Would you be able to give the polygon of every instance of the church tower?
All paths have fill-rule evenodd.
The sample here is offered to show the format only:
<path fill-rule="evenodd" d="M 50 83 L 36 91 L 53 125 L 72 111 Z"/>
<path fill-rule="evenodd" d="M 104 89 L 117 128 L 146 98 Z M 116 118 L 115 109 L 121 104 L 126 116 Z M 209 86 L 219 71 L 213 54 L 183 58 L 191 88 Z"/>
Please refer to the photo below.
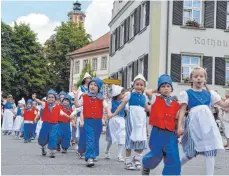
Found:
<path fill-rule="evenodd" d="M 82 11 L 81 10 L 81 3 L 77 1 L 73 3 L 73 11 L 71 11 L 68 13 L 69 21 L 73 21 L 73 22 L 78 24 L 81 23 L 82 23 L 83 27 L 84 26 L 85 18 L 86 16 L 84 12 Z"/>

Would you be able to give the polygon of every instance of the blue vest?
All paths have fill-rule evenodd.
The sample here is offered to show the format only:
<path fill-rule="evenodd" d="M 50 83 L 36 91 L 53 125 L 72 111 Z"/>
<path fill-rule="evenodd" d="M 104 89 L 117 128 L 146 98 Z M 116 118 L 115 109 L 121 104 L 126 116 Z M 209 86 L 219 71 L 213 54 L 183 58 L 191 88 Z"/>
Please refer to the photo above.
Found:
<path fill-rule="evenodd" d="M 132 92 L 130 96 L 129 105 L 130 106 L 140 106 L 144 108 L 146 103 L 146 98 L 143 94 L 134 92 Z"/>
<path fill-rule="evenodd" d="M 7 102 L 6 101 L 5 108 L 6 109 L 13 109 L 13 103 Z"/>
<path fill-rule="evenodd" d="M 194 91 L 191 89 L 190 89 L 185 92 L 187 92 L 189 101 L 188 102 L 188 109 L 190 109 L 196 106 L 202 105 L 206 105 L 209 106 L 211 101 L 211 96 L 210 92 L 209 92 L 205 90 L 200 91 L 202 92 Z"/>
<path fill-rule="evenodd" d="M 117 110 L 118 106 L 122 103 L 122 101 L 112 100 L 112 105 L 111 112 L 113 113 Z M 125 115 L 125 106 L 117 115 L 121 117 L 124 117 Z"/>
<path fill-rule="evenodd" d="M 17 116 L 21 116 L 22 115 L 21 110 L 18 106 L 17 112 Z"/>

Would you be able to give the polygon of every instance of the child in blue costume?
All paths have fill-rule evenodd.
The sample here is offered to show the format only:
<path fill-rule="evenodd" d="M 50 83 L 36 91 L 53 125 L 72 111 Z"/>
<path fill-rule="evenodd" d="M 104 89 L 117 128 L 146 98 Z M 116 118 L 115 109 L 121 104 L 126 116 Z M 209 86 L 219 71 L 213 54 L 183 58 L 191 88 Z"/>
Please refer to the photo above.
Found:
<path fill-rule="evenodd" d="M 83 109 L 79 108 L 78 102 L 81 101 L 82 97 L 82 95 L 88 92 L 88 85 L 91 80 L 92 80 L 92 76 L 86 72 L 82 81 L 82 83 L 77 92 L 74 88 L 73 90 L 74 96 L 75 107 L 80 109 L 76 109 L 75 114 L 73 114 L 77 116 L 76 123 L 76 128 L 73 128 L 78 131 L 73 131 L 76 133 L 73 133 L 76 138 L 78 138 L 78 145 L 77 152 L 81 159 L 84 159 L 84 157 L 86 149 L 86 137 L 84 127 L 81 127 L 80 124 L 80 118 L 82 110 Z"/>
<path fill-rule="evenodd" d="M 22 124 L 24 120 L 23 116 L 22 115 L 22 111 L 24 110 L 25 106 L 25 101 L 24 99 L 20 99 L 22 100 L 18 101 L 18 107 L 16 109 L 16 117 L 14 121 L 14 124 L 13 129 L 15 133 L 15 139 L 20 139 L 20 131 Z"/>
<path fill-rule="evenodd" d="M 125 131 L 125 121 L 124 117 L 125 115 L 125 108 L 126 110 L 125 106 L 118 114 L 117 116 L 113 117 L 108 121 L 106 133 L 107 133 L 107 145 L 105 153 L 105 157 L 106 159 L 110 159 L 110 151 L 109 151 L 112 144 L 117 143 L 118 145 L 118 161 L 120 162 L 124 162 L 124 157 L 123 159 L 122 154 L 124 147 L 126 134 Z M 114 113 L 118 107 L 122 102 L 123 99 L 125 95 L 125 90 L 121 87 L 117 85 L 112 85 L 112 97 L 111 108 L 111 112 Z"/>
<path fill-rule="evenodd" d="M 185 154 L 181 160 L 181 164 L 184 165 L 188 161 L 197 155 L 201 154 L 205 157 L 205 161 L 206 175 L 214 175 L 215 159 L 218 151 L 224 151 L 224 148 L 221 135 L 217 126 L 213 115 L 210 109 L 211 106 L 215 104 L 225 108 L 229 108 L 229 102 L 224 102 L 218 94 L 214 91 L 205 90 L 204 88 L 206 84 L 207 78 L 207 74 L 205 70 L 201 67 L 197 67 L 192 70 L 190 75 L 190 79 L 193 83 L 193 87 L 185 91 L 181 92 L 179 102 L 180 100 L 181 108 L 179 115 L 178 128 L 178 136 L 184 134 L 182 138 L 182 145 L 184 153 Z M 183 132 L 182 123 L 183 120 L 187 107 L 189 111 L 188 115 L 185 119 L 185 127 Z"/>
<path fill-rule="evenodd" d="M 12 132 L 13 125 L 13 121 L 15 109 L 14 108 L 13 97 L 12 95 L 8 95 L 7 97 L 7 101 L 5 103 L 4 101 L 5 109 L 3 116 L 3 121 L 2 130 L 4 133 L 4 135 L 10 135 Z"/>
<path fill-rule="evenodd" d="M 70 121 L 72 120 L 66 117 L 61 115 L 59 118 L 58 123 L 59 128 L 58 129 L 58 137 L 57 150 L 60 151 L 60 144 L 62 148 L 62 153 L 66 153 L 68 148 L 70 147 L 71 136 L 70 125 Z M 72 109 L 70 105 L 71 101 L 71 96 L 67 94 L 66 93 L 63 99 L 62 98 L 62 103 L 61 108 L 63 112 L 70 116 L 72 112 Z"/>
<path fill-rule="evenodd" d="M 126 118 L 126 137 L 125 146 L 126 150 L 125 169 L 130 170 L 140 170 L 141 168 L 141 161 L 143 150 L 147 149 L 147 144 L 146 123 L 146 115 L 145 108 L 148 108 L 147 97 L 143 94 L 145 89 L 146 83 L 146 81 L 143 75 L 139 74 L 134 78 L 133 85 L 134 90 L 132 92 L 128 92 L 128 93 L 121 104 L 119 106 L 113 114 L 112 117 L 118 115 L 120 111 L 124 108 L 127 103 L 129 102 L 129 109 L 128 114 Z M 134 156 L 132 160 L 131 156 L 131 150 L 134 150 L 136 152 Z"/>
<path fill-rule="evenodd" d="M 103 110 L 104 108 L 109 115 L 111 114 L 107 102 L 104 100 L 102 92 L 103 81 L 101 79 L 97 78 L 93 78 L 91 82 L 89 83 L 88 88 L 89 89 L 88 93 L 83 95 L 81 100 L 79 103 L 80 106 L 82 106 L 83 110 L 82 109 L 83 114 L 81 115 L 80 124 L 82 128 L 83 126 L 85 131 L 86 137 L 86 146 L 85 159 L 87 163 L 87 166 L 90 167 L 94 166 L 94 159 L 96 159 L 99 155 L 99 141 L 102 130 L 102 124 Z"/>
<path fill-rule="evenodd" d="M 149 98 L 151 106 L 151 111 L 150 116 L 149 123 L 152 127 L 149 144 L 150 150 L 143 158 L 142 161 L 143 164 L 142 175 L 149 175 L 150 169 L 155 169 L 163 159 L 164 161 L 164 168 L 162 174 L 165 175 L 180 175 L 181 169 L 178 146 L 177 141 L 177 137 L 175 133 L 175 120 L 177 116 L 180 106 L 178 102 L 176 97 L 171 96 L 173 90 L 172 81 L 169 75 L 165 74 L 159 77 L 158 82 L 158 86 L 157 90 L 153 91 L 151 90 L 147 90 L 146 93 Z M 157 92 L 161 95 L 157 96 L 152 93 L 157 93 Z"/>

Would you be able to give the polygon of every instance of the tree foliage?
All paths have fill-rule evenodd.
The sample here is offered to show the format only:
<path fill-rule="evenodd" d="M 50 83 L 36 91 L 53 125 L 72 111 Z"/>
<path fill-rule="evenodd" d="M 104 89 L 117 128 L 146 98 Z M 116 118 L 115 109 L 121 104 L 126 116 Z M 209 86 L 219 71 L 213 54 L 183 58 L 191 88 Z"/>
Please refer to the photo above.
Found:
<path fill-rule="evenodd" d="M 45 43 L 44 51 L 45 55 L 45 56 L 49 61 L 49 69 L 54 71 L 54 74 L 52 75 L 53 85 L 52 83 L 53 86 L 58 92 L 62 90 L 68 91 L 69 89 L 70 67 L 70 61 L 69 57 L 66 57 L 67 54 L 84 46 L 90 42 L 91 38 L 89 34 L 87 34 L 85 30 L 81 24 L 75 24 L 74 22 L 68 21 L 70 22 L 62 22 L 61 26 L 57 27 L 56 30 L 56 34 L 50 37 Z"/>
<path fill-rule="evenodd" d="M 84 76 L 87 71 L 92 77 L 96 77 L 96 73 L 94 73 L 91 67 L 91 63 L 89 63 L 91 62 L 87 63 L 85 67 L 83 69 L 80 75 L 80 79 L 78 81 L 76 85 L 73 85 L 78 88 L 81 84 Z"/>
<path fill-rule="evenodd" d="M 23 96 L 29 96 L 33 92 L 38 92 L 44 95 L 46 91 L 48 83 L 50 82 L 50 80 L 47 68 L 47 61 L 44 57 L 41 44 L 37 41 L 37 37 L 35 33 L 30 29 L 29 25 L 23 24 L 17 24 L 15 23 L 13 29 L 2 22 L 2 26 L 6 26 L 5 28 L 8 34 L 4 36 L 4 31 L 1 35 L 5 37 L 2 40 L 3 44 L 2 46 L 3 50 L 2 57 L 7 59 L 3 59 L 2 66 L 2 85 L 4 92 L 10 93 L 18 99 Z M 9 40 L 9 44 L 8 44 L 3 40 Z"/>

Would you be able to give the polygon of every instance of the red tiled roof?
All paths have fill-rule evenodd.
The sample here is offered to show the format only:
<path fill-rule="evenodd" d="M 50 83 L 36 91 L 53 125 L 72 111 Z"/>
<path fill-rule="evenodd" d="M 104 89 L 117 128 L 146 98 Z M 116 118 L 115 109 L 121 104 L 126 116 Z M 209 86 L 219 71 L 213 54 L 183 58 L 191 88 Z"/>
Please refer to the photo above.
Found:
<path fill-rule="evenodd" d="M 69 55 L 84 53 L 86 52 L 98 50 L 106 48 L 109 48 L 110 40 L 110 32 L 107 33 L 96 40 L 83 47 L 68 54 Z"/>

